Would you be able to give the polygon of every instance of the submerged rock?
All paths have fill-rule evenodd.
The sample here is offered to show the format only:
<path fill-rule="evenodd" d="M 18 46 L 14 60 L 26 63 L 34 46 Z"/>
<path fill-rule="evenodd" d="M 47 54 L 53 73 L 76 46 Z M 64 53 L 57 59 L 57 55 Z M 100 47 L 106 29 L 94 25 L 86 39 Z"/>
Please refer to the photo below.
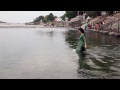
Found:
<path fill-rule="evenodd" d="M 115 35 L 115 32 L 110 32 L 109 35 Z"/>
<path fill-rule="evenodd" d="M 120 37 L 120 33 L 118 34 L 119 33 L 115 33 L 116 38 L 117 37 Z"/>

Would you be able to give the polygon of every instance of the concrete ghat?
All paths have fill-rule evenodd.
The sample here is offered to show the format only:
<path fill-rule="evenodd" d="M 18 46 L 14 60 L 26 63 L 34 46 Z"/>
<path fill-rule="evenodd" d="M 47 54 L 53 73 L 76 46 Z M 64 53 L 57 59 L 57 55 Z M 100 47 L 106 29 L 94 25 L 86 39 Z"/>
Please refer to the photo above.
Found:
<path fill-rule="evenodd" d="M 108 35 L 119 37 L 120 37 L 120 33 L 118 34 L 117 32 L 113 32 L 101 30 L 89 29 L 86 30 L 88 31 L 101 33 Z"/>

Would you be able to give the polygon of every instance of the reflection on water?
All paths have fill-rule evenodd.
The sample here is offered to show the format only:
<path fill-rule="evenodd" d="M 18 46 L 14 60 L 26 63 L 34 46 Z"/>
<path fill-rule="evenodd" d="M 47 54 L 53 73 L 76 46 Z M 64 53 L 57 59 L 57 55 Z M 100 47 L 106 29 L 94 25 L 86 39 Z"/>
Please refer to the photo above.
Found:
<path fill-rule="evenodd" d="M 15 78 L 24 79 L 22 78 L 28 79 L 26 78 L 39 79 L 79 79 L 94 78 L 98 79 L 99 78 L 120 78 L 120 39 L 115 37 L 101 34 L 92 32 L 86 32 L 87 41 L 87 45 L 88 47 L 86 52 L 84 53 L 78 54 L 72 50 L 76 48 L 79 35 L 77 31 L 75 30 L 69 30 L 65 28 L 45 28 L 27 29 L 21 28 L 23 29 L 17 29 L 13 28 L 15 29 L 0 29 L 0 78 L 4 79 L 5 78 Z"/>
<path fill-rule="evenodd" d="M 77 70 L 77 57 L 76 53 L 72 52 L 71 47 L 70 49 L 68 45 L 65 41 L 65 35 L 66 29 L 62 28 L 45 28 L 27 29 L 23 28 L 21 29 L 13 28 L 15 29 L 10 28 L 12 29 L 0 29 L 0 78 L 4 79 L 8 78 L 17 79 L 15 78 L 22 79 L 46 79 L 70 79 L 68 78 L 74 79 L 78 78 L 77 75 L 76 68 Z"/>
<path fill-rule="evenodd" d="M 105 79 L 114 78 L 120 78 L 120 48 L 119 50 L 120 46 L 120 39 L 115 37 L 101 34 L 92 32 L 86 32 L 87 37 L 87 41 L 88 47 L 87 52 L 83 53 L 80 54 L 79 52 L 78 57 L 79 55 L 78 66 L 79 64 L 78 71 L 79 77 L 90 78 L 103 79 L 107 78 Z M 69 43 L 71 48 L 75 49 L 77 45 L 76 42 L 77 44 L 77 39 L 79 36 L 76 31 L 71 31 L 67 32 L 68 35 L 66 37 L 66 42 L 68 42 Z M 70 33 L 73 32 L 75 33 Z"/>

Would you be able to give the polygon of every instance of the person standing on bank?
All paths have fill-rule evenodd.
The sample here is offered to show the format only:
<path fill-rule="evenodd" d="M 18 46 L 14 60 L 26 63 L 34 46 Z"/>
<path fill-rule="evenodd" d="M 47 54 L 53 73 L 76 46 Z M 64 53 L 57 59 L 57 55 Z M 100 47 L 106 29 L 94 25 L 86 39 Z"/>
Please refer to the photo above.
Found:
<path fill-rule="evenodd" d="M 81 28 L 79 28 L 78 31 L 80 34 L 78 45 L 76 49 L 77 53 L 80 53 L 86 51 L 87 46 L 86 43 L 86 39 L 84 30 Z"/>

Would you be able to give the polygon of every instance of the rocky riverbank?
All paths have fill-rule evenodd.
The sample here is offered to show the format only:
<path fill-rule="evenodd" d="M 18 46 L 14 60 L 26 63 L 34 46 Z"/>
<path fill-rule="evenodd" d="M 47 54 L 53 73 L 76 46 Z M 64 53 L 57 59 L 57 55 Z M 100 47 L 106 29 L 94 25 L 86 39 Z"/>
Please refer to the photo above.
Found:
<path fill-rule="evenodd" d="M 86 30 L 89 31 L 96 32 L 100 33 L 113 36 L 120 37 L 120 31 L 119 33 L 117 32 L 110 31 L 102 30 L 89 29 L 88 29 Z"/>
<path fill-rule="evenodd" d="M 97 32 L 109 35 L 120 37 L 120 13 L 114 13 L 116 14 L 103 16 L 98 16 L 94 18 L 88 22 L 88 26 L 87 23 L 81 26 L 84 30 L 87 25 L 87 30 L 90 31 Z M 96 28 L 98 29 L 96 30 L 95 30 L 95 26 Z M 96 26 L 97 24 L 99 26 L 97 27 Z"/>

